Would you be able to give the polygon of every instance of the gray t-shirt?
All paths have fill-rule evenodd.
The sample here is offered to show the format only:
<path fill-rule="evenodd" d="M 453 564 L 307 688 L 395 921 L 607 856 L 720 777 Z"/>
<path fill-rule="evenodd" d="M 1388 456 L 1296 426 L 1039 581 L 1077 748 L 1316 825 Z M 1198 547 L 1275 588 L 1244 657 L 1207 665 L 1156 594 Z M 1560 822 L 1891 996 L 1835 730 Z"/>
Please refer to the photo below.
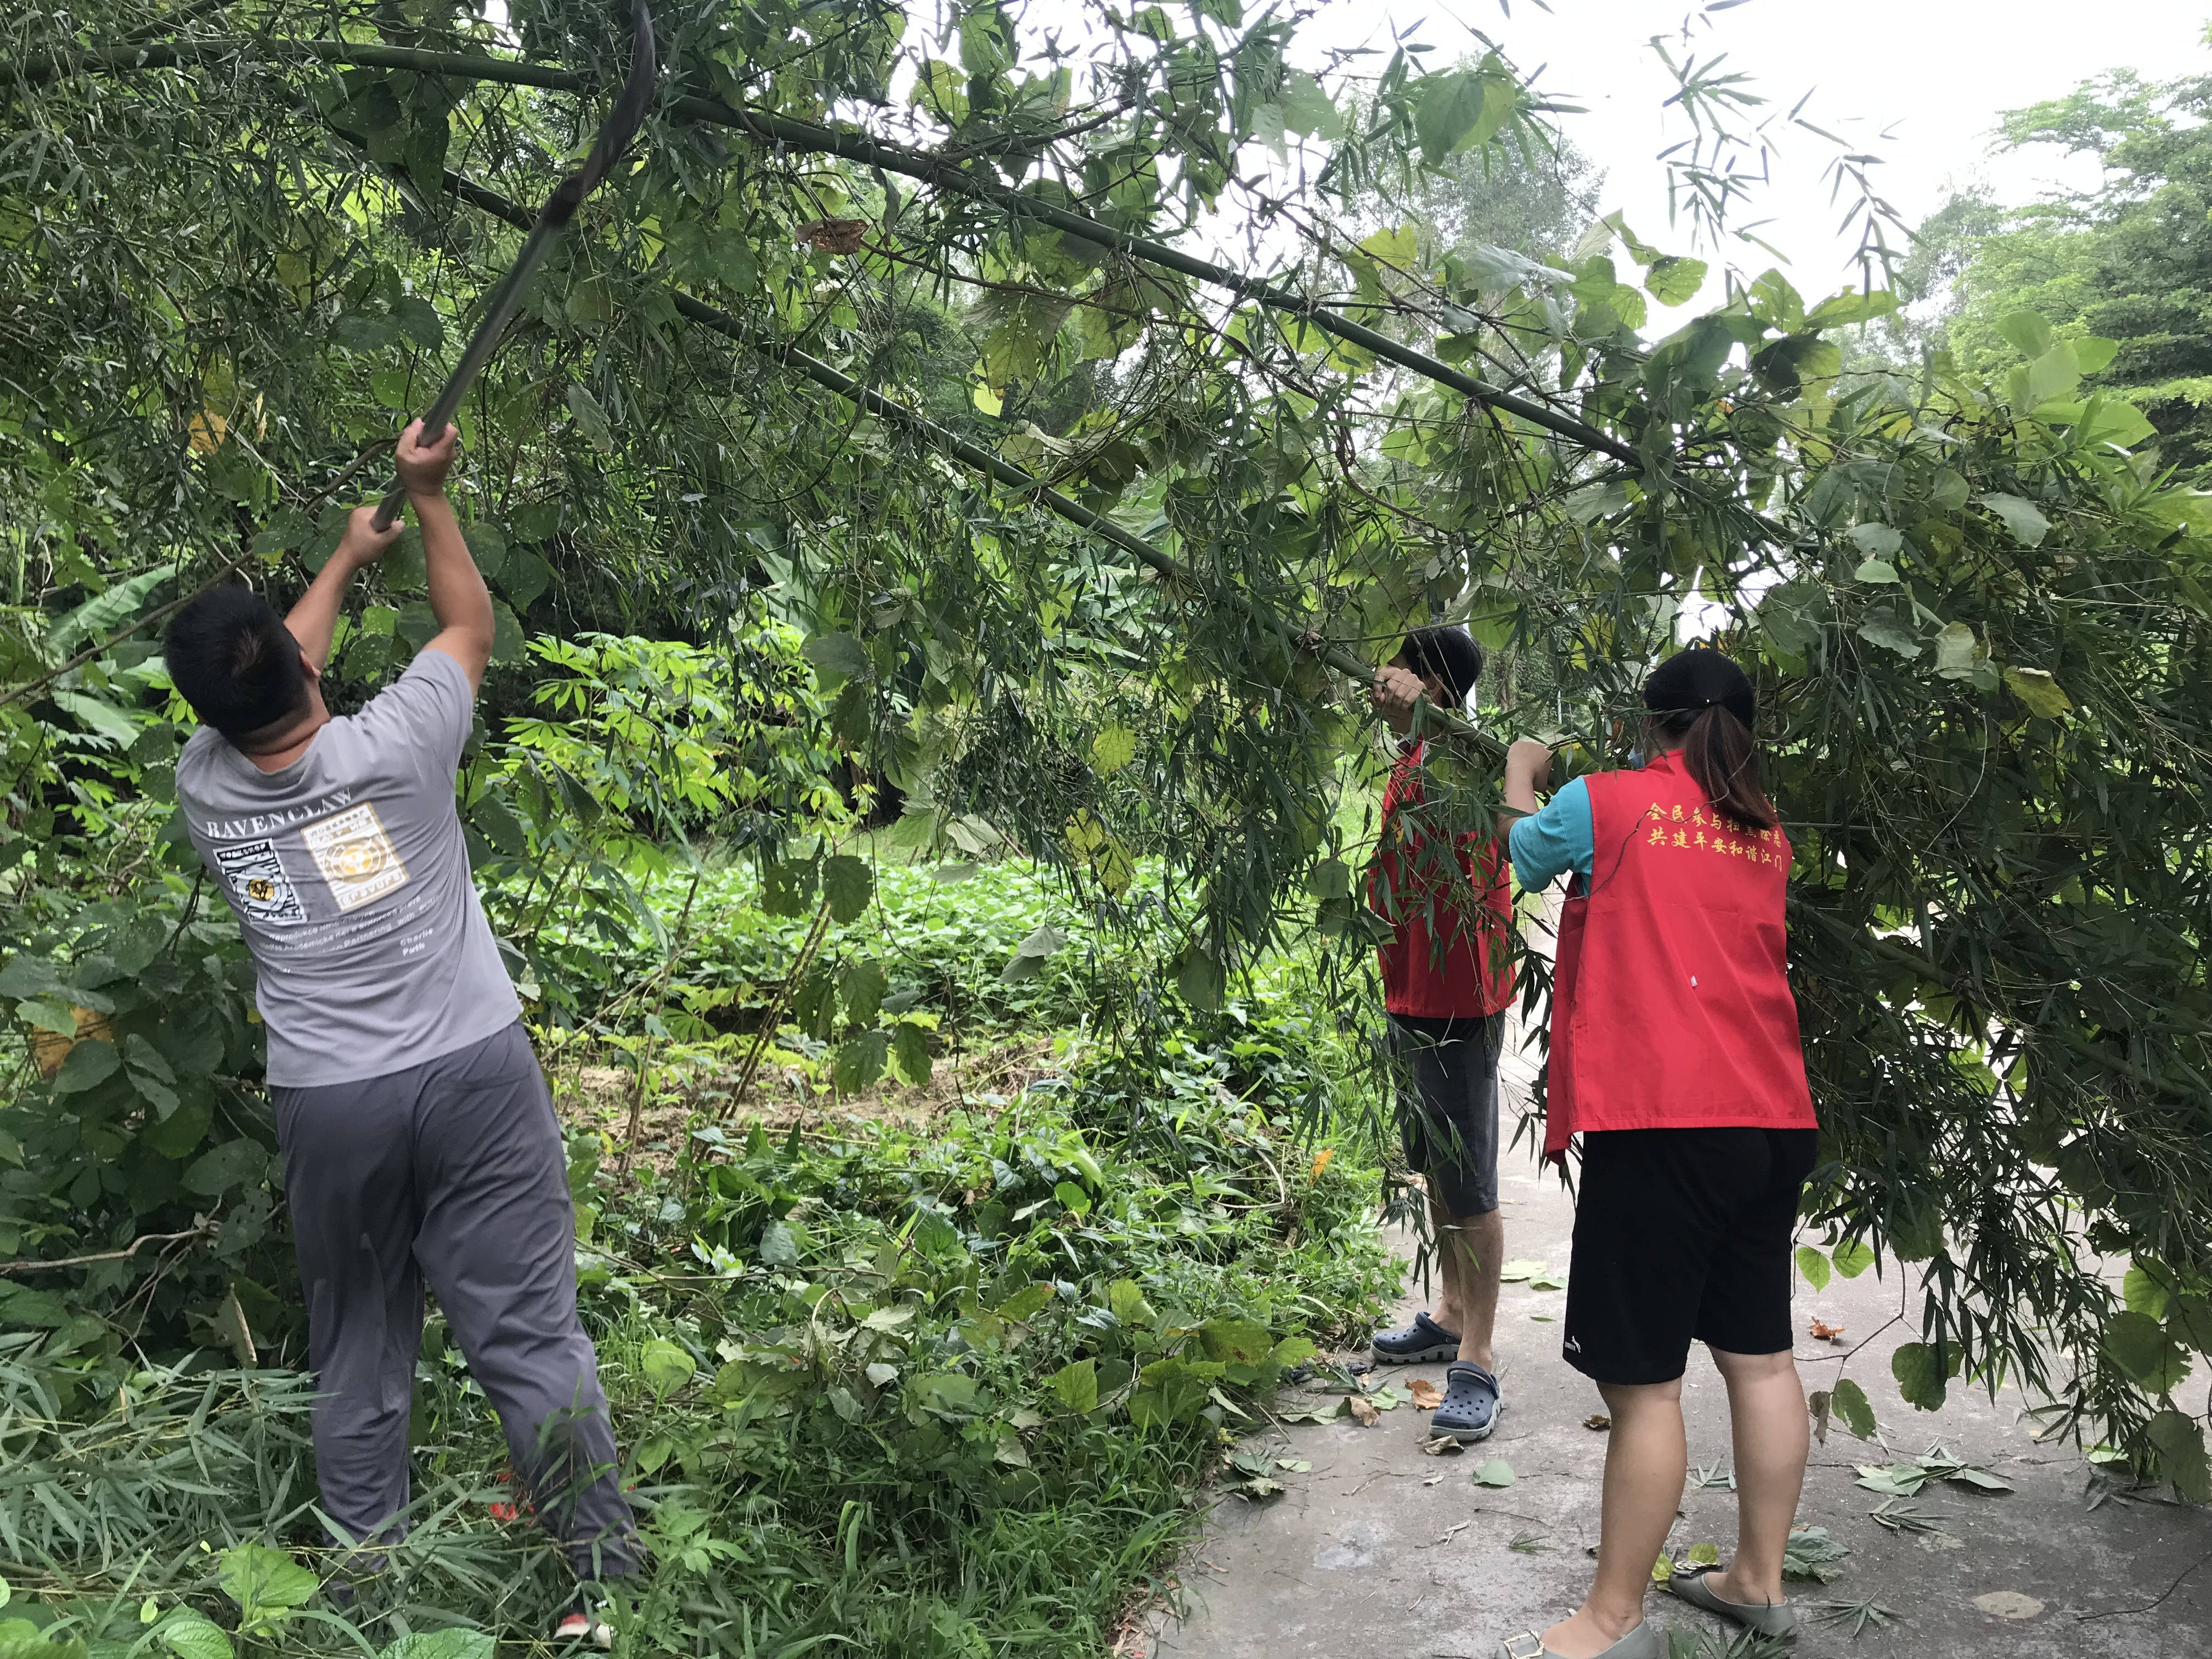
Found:
<path fill-rule="evenodd" d="M 307 1087 L 366 1079 L 414 1066 L 495 1034 L 520 1018 L 520 1008 L 472 884 L 453 782 L 472 721 L 472 692 L 463 668 L 443 652 L 427 650 L 356 715 L 331 720 L 296 762 L 264 773 L 211 727 L 195 732 L 177 765 L 177 793 L 193 843 L 231 904 L 258 968 L 258 1004 L 268 1031 L 267 1079 L 272 1086 Z"/>

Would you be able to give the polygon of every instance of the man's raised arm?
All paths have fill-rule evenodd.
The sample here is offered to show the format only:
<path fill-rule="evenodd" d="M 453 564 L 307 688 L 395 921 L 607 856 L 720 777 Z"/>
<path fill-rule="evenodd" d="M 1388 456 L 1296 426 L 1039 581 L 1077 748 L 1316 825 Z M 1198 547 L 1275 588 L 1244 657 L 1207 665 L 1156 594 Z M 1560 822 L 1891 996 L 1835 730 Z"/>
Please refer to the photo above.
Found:
<path fill-rule="evenodd" d="M 458 441 L 457 428 L 448 427 L 435 444 L 423 445 L 420 421 L 411 423 L 399 439 L 394 462 L 422 536 L 430 606 L 440 629 L 425 648 L 448 655 L 462 666 L 472 690 L 479 687 L 494 646 L 494 618 L 490 596 L 468 550 L 444 489 Z"/>

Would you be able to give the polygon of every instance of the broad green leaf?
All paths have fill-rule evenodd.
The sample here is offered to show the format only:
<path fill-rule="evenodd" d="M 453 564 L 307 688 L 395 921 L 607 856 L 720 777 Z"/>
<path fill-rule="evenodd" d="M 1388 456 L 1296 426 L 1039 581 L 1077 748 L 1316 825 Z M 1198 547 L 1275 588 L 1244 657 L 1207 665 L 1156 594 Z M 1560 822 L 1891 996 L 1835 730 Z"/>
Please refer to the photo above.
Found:
<path fill-rule="evenodd" d="M 1124 1279 L 1113 1281 L 1109 1289 L 1109 1307 L 1117 1321 L 1127 1326 L 1150 1326 L 1158 1316 L 1135 1281 Z"/>
<path fill-rule="evenodd" d="M 218 1582 L 224 1594 L 240 1607 L 242 1620 L 250 1624 L 271 1610 L 289 1610 L 303 1606 L 315 1595 L 319 1582 L 313 1572 L 298 1563 L 284 1552 L 252 1542 L 232 1547 L 221 1553 Z"/>
<path fill-rule="evenodd" d="M 611 453 L 615 447 L 612 431 L 605 410 L 590 390 L 580 382 L 572 382 L 567 389 L 564 400 L 574 420 L 577 429 L 594 448 L 604 453 Z"/>
<path fill-rule="evenodd" d="M 1848 289 L 1825 301 L 1806 313 L 1802 327 L 1808 331 L 1855 325 L 1895 313 L 1899 308 L 1898 295 L 1891 290 L 1859 291 Z"/>
<path fill-rule="evenodd" d="M 489 1633 L 473 1630 L 447 1629 L 439 1631 L 411 1633 L 398 1639 L 385 1649 L 378 1659 L 495 1659 L 496 1640 Z"/>
<path fill-rule="evenodd" d="M 1824 1290 L 1831 1280 L 1832 1269 L 1828 1258 L 1819 1250 L 1809 1246 L 1799 1246 L 1795 1252 L 1795 1262 L 1799 1272 L 1816 1291 Z"/>
<path fill-rule="evenodd" d="M 2163 1280 L 2139 1266 L 2130 1265 L 2124 1275 L 2123 1290 L 2124 1306 L 2128 1310 L 2144 1314 L 2154 1319 L 2163 1318 L 2169 1298 L 2169 1291 Z"/>
<path fill-rule="evenodd" d="M 2072 708 L 2071 700 L 2048 671 L 2021 667 L 2007 667 L 2002 672 L 2003 681 L 2030 714 L 2044 719 L 2057 719 Z"/>
<path fill-rule="evenodd" d="M 258 1142 L 240 1137 L 213 1148 L 185 1169 L 181 1182 L 186 1191 L 206 1197 L 219 1196 L 234 1188 L 257 1184 L 267 1172 L 270 1157 Z"/>
<path fill-rule="evenodd" d="M 2021 310 L 2008 313 L 1999 319 L 1997 328 L 2002 337 L 2028 359 L 2039 358 L 2050 349 L 2053 342 L 2053 334 L 2048 321 L 2033 312 Z"/>
<path fill-rule="evenodd" d="M 1194 944 L 1185 951 L 1176 971 L 1176 988 L 1185 1001 L 1196 1010 L 1210 1012 L 1220 1007 L 1225 991 L 1225 975 L 1220 965 Z"/>
<path fill-rule="evenodd" d="M 849 1094 L 866 1090 L 883 1076 L 889 1057 L 889 1038 L 880 1030 L 868 1030 L 850 1038 L 837 1048 L 833 1067 L 833 1080 L 838 1091 Z"/>
<path fill-rule="evenodd" d="M 1521 94 L 1508 76 L 1486 68 L 1480 70 L 1461 69 L 1425 78 L 1416 92 L 1415 131 L 1424 161 L 1433 167 L 1449 156 L 1486 144 L 1515 114 Z"/>
<path fill-rule="evenodd" d="M 2130 1310 L 2116 1316 L 2105 1328 L 2101 1345 L 2106 1355 L 2131 1379 L 2154 1395 L 2168 1393 L 2185 1379 L 2191 1367 L 2188 1358 L 2159 1322 L 2146 1313 Z"/>
<path fill-rule="evenodd" d="M 1661 257 L 1647 271 L 1644 288 L 1658 303 L 1670 307 L 1683 305 L 1694 298 L 1702 288 L 1709 269 L 1706 262 L 1692 258 L 1669 255 Z"/>
<path fill-rule="evenodd" d="M 679 1345 L 664 1339 L 651 1339 L 644 1344 L 640 1354 L 640 1370 L 656 1398 L 665 1401 L 692 1379 L 696 1367 L 692 1356 Z"/>
<path fill-rule="evenodd" d="M 91 1090 L 113 1075 L 119 1066 L 119 1054 L 112 1042 L 99 1038 L 86 1038 L 72 1045 L 54 1078 L 52 1086 L 56 1094 L 67 1095 Z"/>
<path fill-rule="evenodd" d="M 2095 374 L 2108 367 L 2117 352 L 2118 343 L 2112 339 L 2093 336 L 2076 337 L 2071 343 L 2081 373 L 2087 374 Z"/>
<path fill-rule="evenodd" d="M 1027 1322 L 1048 1305 L 1056 1293 L 1054 1285 L 1050 1280 L 1039 1280 L 1014 1291 L 991 1310 L 1001 1318 L 1014 1322 Z"/>
<path fill-rule="evenodd" d="M 1836 1382 L 1832 1392 L 1832 1413 L 1855 1437 L 1869 1441 L 1875 1438 L 1876 1429 L 1875 1416 L 1866 1395 L 1859 1383 L 1845 1376 Z"/>
<path fill-rule="evenodd" d="M 1869 558 L 1860 564 L 1854 571 L 1854 580 L 1872 584 L 1894 584 L 1899 580 L 1899 574 L 1893 565 L 1882 559 Z"/>
<path fill-rule="evenodd" d="M 871 664 L 860 641 L 850 633 L 835 632 L 813 636 L 802 647 L 802 653 L 816 668 L 817 680 L 825 690 L 833 690 L 849 678 L 866 678 L 872 674 Z"/>
<path fill-rule="evenodd" d="M 902 1021 L 894 1030 L 891 1054 L 893 1069 L 902 1080 L 916 1087 L 927 1085 L 932 1074 L 933 1064 L 926 1028 L 914 1021 Z"/>
<path fill-rule="evenodd" d="M 1098 1403 L 1099 1391 L 1096 1364 L 1091 1358 L 1083 1358 L 1063 1366 L 1050 1377 L 1048 1385 L 1060 1403 L 1067 1410 L 1080 1413 L 1093 1411 Z"/>
<path fill-rule="evenodd" d="M 2032 550 L 2039 547 L 2050 530 L 2050 521 L 2033 503 L 2015 495 L 2003 492 L 1988 492 L 1974 497 L 1977 502 L 2003 520 L 2023 547 Z"/>
<path fill-rule="evenodd" d="M 1102 728 L 1092 739 L 1091 753 L 1094 768 L 1101 775 L 1110 775 L 1133 762 L 1136 750 L 1136 735 L 1127 727 L 1115 725 Z"/>
<path fill-rule="evenodd" d="M 1972 675 L 1979 655 L 1979 642 L 1972 629 L 1963 623 L 1954 622 L 1948 624 L 1936 635 L 1936 672 L 1941 677 L 1955 678 Z"/>
<path fill-rule="evenodd" d="M 867 860 L 848 854 L 836 854 L 823 860 L 821 873 L 821 890 L 833 921 L 842 925 L 854 921 L 866 911 L 875 893 L 875 877 Z"/>
<path fill-rule="evenodd" d="M 86 643 L 102 640 L 135 617 L 158 588 L 175 577 L 174 566 L 160 565 L 112 584 L 63 615 L 48 629 L 46 645 L 57 657 L 72 653 Z"/>
<path fill-rule="evenodd" d="M 2169 1407 L 2154 1415 L 2146 1427 L 2146 1437 L 2158 1453 L 2157 1473 L 2173 1485 L 2182 1498 L 2199 1504 L 2212 1500 L 2212 1464 L 2209 1464 L 2202 1427 L 2196 1420 Z"/>
<path fill-rule="evenodd" d="M 1279 101 L 1286 131 L 1334 143 L 1345 135 L 1343 118 L 1315 76 L 1300 69 L 1285 70 Z"/>
<path fill-rule="evenodd" d="M 1474 1483 L 1484 1486 L 1500 1489 L 1510 1487 L 1515 1484 L 1516 1476 L 1510 1462 L 1502 1456 L 1492 1456 L 1477 1467 L 1472 1473 L 1471 1478 Z"/>
<path fill-rule="evenodd" d="M 234 1659 L 234 1650 L 228 1633 L 203 1615 L 185 1609 L 177 1609 L 155 1627 L 154 1636 L 179 1659 Z"/>
<path fill-rule="evenodd" d="M 1874 1251 L 1863 1242 L 1852 1241 L 1837 1245 L 1830 1253 L 1831 1261 L 1838 1273 L 1846 1279 L 1855 1279 L 1874 1264 L 1875 1259 Z"/>
<path fill-rule="evenodd" d="M 1891 1368 L 1904 1399 L 1917 1409 L 1926 1411 L 1940 1410 L 1945 1402 L 1948 1378 L 1933 1346 L 1917 1342 L 1903 1345 L 1893 1354 Z"/>

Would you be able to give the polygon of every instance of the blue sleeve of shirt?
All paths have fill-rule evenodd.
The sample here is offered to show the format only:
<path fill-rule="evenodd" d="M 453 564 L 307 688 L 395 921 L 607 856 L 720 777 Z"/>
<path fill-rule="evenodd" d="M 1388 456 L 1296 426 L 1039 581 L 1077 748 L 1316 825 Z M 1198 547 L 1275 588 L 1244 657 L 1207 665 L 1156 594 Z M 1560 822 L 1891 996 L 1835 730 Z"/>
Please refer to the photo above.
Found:
<path fill-rule="evenodd" d="M 1533 890 L 1546 886 L 1563 872 L 1571 870 L 1587 878 L 1591 873 L 1594 860 L 1594 834 L 1591 811 L 1584 782 L 1577 777 L 1565 784 L 1536 814 L 1517 820 L 1510 829 L 1508 850 L 1516 880 L 1523 890 Z"/>

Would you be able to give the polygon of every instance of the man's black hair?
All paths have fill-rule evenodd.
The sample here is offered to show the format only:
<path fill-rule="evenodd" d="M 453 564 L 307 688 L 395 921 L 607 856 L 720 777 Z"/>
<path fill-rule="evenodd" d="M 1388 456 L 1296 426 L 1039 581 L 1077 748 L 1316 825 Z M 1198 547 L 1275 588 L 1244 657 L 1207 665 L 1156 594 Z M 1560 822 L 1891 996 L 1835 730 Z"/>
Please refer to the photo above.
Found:
<path fill-rule="evenodd" d="M 188 604 L 171 623 L 167 636 L 166 663 L 172 681 L 203 722 L 233 738 L 250 734 L 300 714 L 307 705 L 307 685 L 298 644 L 267 599 L 246 586 L 230 585 L 213 589 Z"/>
<path fill-rule="evenodd" d="M 1453 711 L 1463 708 L 1479 678 L 1485 661 L 1483 649 L 1462 627 L 1443 625 L 1419 628 L 1407 634 L 1401 653 L 1418 676 L 1439 678 L 1445 685 Z"/>

